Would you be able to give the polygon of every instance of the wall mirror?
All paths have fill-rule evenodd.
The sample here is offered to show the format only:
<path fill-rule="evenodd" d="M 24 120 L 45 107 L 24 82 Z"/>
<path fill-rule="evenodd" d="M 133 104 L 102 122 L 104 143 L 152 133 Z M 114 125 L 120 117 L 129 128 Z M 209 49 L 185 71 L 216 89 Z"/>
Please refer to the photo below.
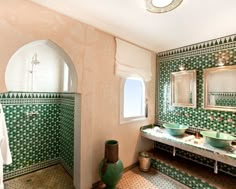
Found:
<path fill-rule="evenodd" d="M 171 104 L 172 106 L 185 107 L 189 107 L 196 108 L 196 70 L 187 70 L 183 71 L 177 72 L 172 72 L 171 75 Z"/>
<path fill-rule="evenodd" d="M 216 110 L 227 111 L 236 111 L 236 65 L 232 65 L 234 66 L 227 66 L 219 67 L 204 69 L 204 109 Z"/>

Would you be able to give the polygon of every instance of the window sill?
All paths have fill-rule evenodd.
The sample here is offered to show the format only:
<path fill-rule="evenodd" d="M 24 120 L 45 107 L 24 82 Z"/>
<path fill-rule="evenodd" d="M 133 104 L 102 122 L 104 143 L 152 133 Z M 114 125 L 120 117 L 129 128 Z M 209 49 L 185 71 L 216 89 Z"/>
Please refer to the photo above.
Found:
<path fill-rule="evenodd" d="M 148 119 L 148 117 L 140 117 L 136 118 L 128 118 L 124 119 L 126 118 L 120 119 L 120 124 L 132 123 L 133 122 L 143 121 Z"/>

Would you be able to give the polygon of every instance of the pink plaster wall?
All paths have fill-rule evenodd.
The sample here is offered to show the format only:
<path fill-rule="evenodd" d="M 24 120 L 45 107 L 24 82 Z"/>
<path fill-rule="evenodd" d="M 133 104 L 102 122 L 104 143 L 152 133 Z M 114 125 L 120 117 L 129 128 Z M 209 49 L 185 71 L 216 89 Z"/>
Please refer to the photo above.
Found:
<path fill-rule="evenodd" d="M 32 41 L 42 39 L 49 39 L 64 49 L 70 57 L 74 63 L 78 77 L 78 92 L 82 94 L 82 103 L 81 108 L 82 112 L 81 119 L 81 157 L 80 175 L 74 175 L 75 179 L 80 176 L 80 189 L 89 189 L 93 183 L 99 180 L 98 169 L 98 165 L 104 154 L 104 142 L 108 139 L 115 139 L 119 141 L 119 154 L 126 168 L 137 161 L 137 154 L 139 151 L 151 148 L 152 144 L 151 142 L 140 137 L 139 132 L 140 126 L 152 123 L 154 122 L 155 88 L 155 55 L 153 52 L 153 80 L 148 83 L 149 109 L 149 118 L 146 120 L 120 125 L 119 122 L 119 109 L 120 103 L 119 99 L 120 93 L 120 78 L 114 75 L 115 53 L 115 40 L 113 36 L 98 30 L 92 27 L 37 5 L 29 1 L 19 0 L 0 0 L 0 76 L 0 92 L 6 91 L 4 77 L 6 66 L 10 58 L 18 48 Z M 77 189 L 79 189 L 78 183 L 75 183 Z"/>

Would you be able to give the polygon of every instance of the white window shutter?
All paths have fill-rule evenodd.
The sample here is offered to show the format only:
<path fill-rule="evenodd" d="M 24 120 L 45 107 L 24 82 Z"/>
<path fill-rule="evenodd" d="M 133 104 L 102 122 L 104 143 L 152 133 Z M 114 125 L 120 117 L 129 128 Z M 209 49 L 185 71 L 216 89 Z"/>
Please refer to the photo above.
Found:
<path fill-rule="evenodd" d="M 146 81 L 150 81 L 152 76 L 151 68 L 152 56 L 152 52 L 149 51 L 131 44 L 117 38 L 116 39 L 116 63 L 115 74 L 120 77 L 124 78 L 131 77 L 141 77 Z"/>

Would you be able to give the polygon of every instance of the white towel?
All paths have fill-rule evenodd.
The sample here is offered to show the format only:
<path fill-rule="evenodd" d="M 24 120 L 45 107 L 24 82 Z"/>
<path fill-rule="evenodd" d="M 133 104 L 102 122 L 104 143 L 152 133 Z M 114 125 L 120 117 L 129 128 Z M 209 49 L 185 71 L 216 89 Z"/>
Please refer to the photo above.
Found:
<path fill-rule="evenodd" d="M 2 189 L 4 188 L 3 183 L 3 164 L 8 164 L 12 163 L 12 159 L 9 146 L 8 137 L 7 129 L 5 120 L 5 116 L 3 112 L 2 106 L 0 103 L 0 189 Z"/>

